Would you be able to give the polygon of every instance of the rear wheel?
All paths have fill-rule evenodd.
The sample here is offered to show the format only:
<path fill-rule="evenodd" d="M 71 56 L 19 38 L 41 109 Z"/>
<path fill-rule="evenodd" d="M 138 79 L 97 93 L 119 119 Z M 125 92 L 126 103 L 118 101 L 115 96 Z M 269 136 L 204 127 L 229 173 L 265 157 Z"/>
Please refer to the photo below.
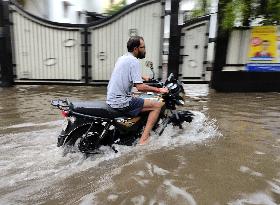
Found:
<path fill-rule="evenodd" d="M 77 152 L 79 151 L 86 154 L 97 153 L 98 148 L 99 148 L 102 143 L 99 138 L 104 128 L 105 127 L 100 124 L 93 125 L 90 129 L 91 124 L 87 124 L 73 131 L 68 138 L 64 145 L 64 154 Z M 88 134 L 87 135 L 87 136 L 84 135 Z"/>

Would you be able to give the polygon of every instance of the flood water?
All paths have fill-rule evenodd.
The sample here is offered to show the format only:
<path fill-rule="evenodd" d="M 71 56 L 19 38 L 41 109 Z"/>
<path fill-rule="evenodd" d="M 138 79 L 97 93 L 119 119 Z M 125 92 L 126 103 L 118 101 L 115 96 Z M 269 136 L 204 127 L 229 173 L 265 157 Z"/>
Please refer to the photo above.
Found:
<path fill-rule="evenodd" d="M 80 153 L 74 153 L 63 156 L 62 149 L 56 147 L 56 142 L 63 120 L 58 111 L 50 106 L 50 99 L 65 98 L 84 100 L 105 99 L 105 87 L 55 86 L 16 86 L 12 88 L 0 88 L 0 204 L 70 204 L 93 205 L 98 204 L 119 205 L 123 204 L 174 205 L 276 205 L 280 203 L 280 93 L 218 93 L 208 88 L 208 85 L 185 85 L 187 100 L 187 108 L 195 113 L 195 118 L 193 122 L 184 124 L 184 129 L 180 130 L 171 126 L 168 127 L 160 138 L 153 132 L 152 139 L 148 145 L 131 147 L 125 146 L 118 146 L 119 153 L 115 153 L 107 147 L 101 147 L 104 153 L 86 158 Z"/>

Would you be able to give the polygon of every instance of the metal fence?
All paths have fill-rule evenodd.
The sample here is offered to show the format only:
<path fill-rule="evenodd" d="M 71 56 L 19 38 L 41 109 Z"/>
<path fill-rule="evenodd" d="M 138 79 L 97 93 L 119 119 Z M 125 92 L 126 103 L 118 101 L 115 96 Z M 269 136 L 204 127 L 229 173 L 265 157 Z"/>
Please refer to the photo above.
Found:
<path fill-rule="evenodd" d="M 181 40 L 181 51 L 180 49 L 181 62 L 180 71 L 182 81 L 187 81 L 206 82 L 210 80 L 210 73 L 207 68 L 211 63 L 208 59 L 207 53 L 208 49 L 209 39 L 209 28 L 210 16 L 208 15 L 199 18 L 193 19 L 189 21 L 182 25 L 181 32 L 182 35 Z"/>
<path fill-rule="evenodd" d="M 21 10 L 14 6 L 14 12 L 12 12 L 13 34 L 14 56 L 16 80 L 30 79 L 31 80 L 81 80 L 82 76 L 81 71 L 81 33 L 80 28 L 63 28 L 41 22 L 37 19 L 30 16 L 26 16 Z"/>
<path fill-rule="evenodd" d="M 157 2 L 144 7 L 144 4 L 136 9 L 132 7 L 125 11 L 120 15 L 115 16 L 107 21 L 103 23 L 95 25 L 89 27 L 91 46 L 92 47 L 90 56 L 92 60 L 92 71 L 91 73 L 93 81 L 105 81 L 109 79 L 116 60 L 122 53 L 126 52 L 126 43 L 128 38 L 133 35 L 143 36 L 145 40 L 147 54 L 145 60 L 153 61 L 157 78 L 159 75 L 159 69 L 161 65 L 161 48 L 163 32 L 162 18 L 163 12 L 161 2 Z M 142 62 L 143 73 L 148 74 L 148 70 L 144 68 L 144 61 L 140 61 Z"/>
<path fill-rule="evenodd" d="M 109 80 L 114 64 L 118 57 L 126 52 L 126 43 L 129 37 L 135 35 L 143 36 L 147 45 L 147 55 L 145 60 L 150 60 L 154 62 L 156 77 L 160 77 L 161 61 L 161 50 L 163 31 L 163 25 L 164 5 L 161 0 L 146 0 L 136 2 L 126 7 L 123 10 L 112 16 L 90 24 L 65 24 L 50 22 L 32 15 L 23 10 L 14 3 L 10 3 L 9 7 L 10 13 L 13 55 L 14 75 L 15 82 L 46 82 L 97 83 L 105 83 Z M 149 74 L 149 70 L 145 69 L 144 62 L 142 62 L 143 74 Z"/>
<path fill-rule="evenodd" d="M 248 61 L 248 53 L 251 30 L 249 29 L 234 29 L 230 34 L 227 51 L 226 61 L 226 65 L 223 68 L 224 71 L 243 71 Z"/>

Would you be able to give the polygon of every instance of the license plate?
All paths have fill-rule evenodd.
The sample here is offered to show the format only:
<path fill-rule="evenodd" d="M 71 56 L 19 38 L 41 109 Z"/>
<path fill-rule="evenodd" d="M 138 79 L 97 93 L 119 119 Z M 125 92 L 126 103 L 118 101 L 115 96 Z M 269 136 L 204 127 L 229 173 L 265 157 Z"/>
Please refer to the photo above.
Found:
<path fill-rule="evenodd" d="M 67 129 L 68 125 L 68 119 L 66 117 L 65 119 L 62 126 L 62 130 L 65 131 Z"/>

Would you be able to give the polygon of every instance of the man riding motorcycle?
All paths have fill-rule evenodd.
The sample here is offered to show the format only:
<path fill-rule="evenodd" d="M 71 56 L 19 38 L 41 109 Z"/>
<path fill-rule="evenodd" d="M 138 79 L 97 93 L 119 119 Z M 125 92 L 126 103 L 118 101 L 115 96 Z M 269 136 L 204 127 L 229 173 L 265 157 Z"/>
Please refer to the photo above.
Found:
<path fill-rule="evenodd" d="M 109 146 L 117 153 L 116 144 L 131 146 L 140 138 L 140 144 L 144 144 L 148 142 L 151 129 L 154 128 L 159 136 L 163 133 L 169 123 L 182 129 L 184 122 L 192 122 L 193 117 L 193 113 L 187 110 L 178 110 L 177 107 L 183 107 L 185 103 L 185 94 L 183 84 L 171 73 L 164 83 L 155 79 L 151 62 L 148 62 L 154 77 L 148 82 L 152 87 L 142 82 L 140 64 L 137 58 L 145 58 L 145 46 L 143 38 L 137 36 L 129 39 L 127 45 L 128 53 L 120 57 L 116 63 L 111 79 L 108 86 L 107 98 L 106 102 L 98 100 L 86 101 L 75 101 L 67 99 L 52 100 L 51 104 L 60 110 L 64 120 L 62 129 L 58 137 L 57 146 L 64 148 L 64 153 L 74 152 L 79 151 L 86 154 L 93 154 L 101 152 L 99 149 L 102 145 Z M 141 92 L 138 99 L 132 93 L 133 84 Z"/>
<path fill-rule="evenodd" d="M 145 58 L 146 51 L 145 50 L 145 45 L 143 37 L 137 36 L 133 36 L 128 40 L 127 44 L 127 48 L 128 52 L 119 58 L 116 63 L 108 85 L 107 94 L 107 104 L 111 107 L 127 114 L 128 115 L 133 117 L 138 115 L 141 112 L 149 112 L 147 122 L 142 135 L 139 142 L 140 145 L 146 144 L 148 142 L 150 135 L 150 131 L 151 131 L 159 116 L 161 109 L 164 104 L 163 102 L 159 102 L 149 99 L 145 99 L 132 96 L 132 91 L 133 85 L 141 92 L 145 92 L 168 93 L 168 88 L 158 88 L 150 86 L 144 83 L 141 76 L 141 66 L 139 60 Z"/>

